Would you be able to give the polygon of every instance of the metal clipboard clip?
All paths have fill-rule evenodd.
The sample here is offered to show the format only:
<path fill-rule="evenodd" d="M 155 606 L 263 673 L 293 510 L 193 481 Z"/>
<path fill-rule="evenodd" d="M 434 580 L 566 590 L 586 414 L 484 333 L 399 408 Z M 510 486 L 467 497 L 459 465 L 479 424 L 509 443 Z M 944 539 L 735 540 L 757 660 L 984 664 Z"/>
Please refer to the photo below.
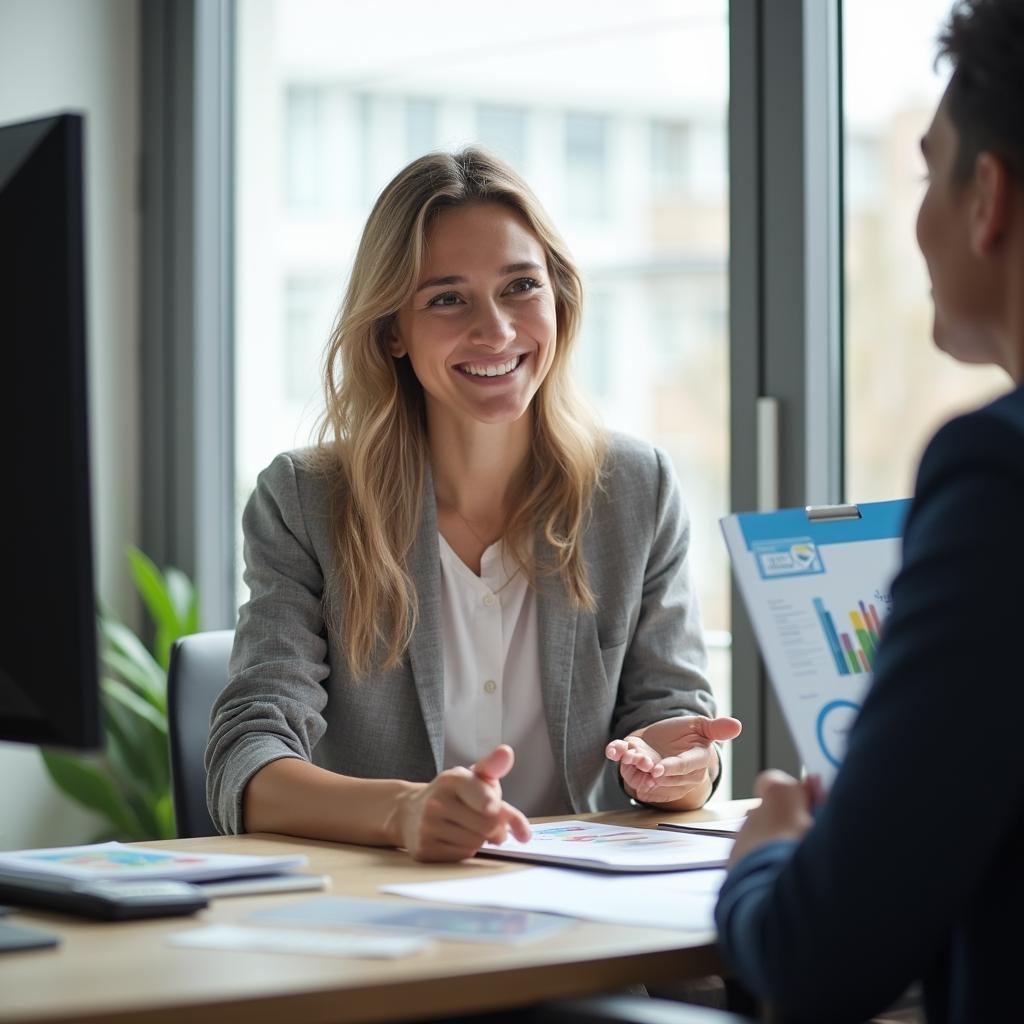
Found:
<path fill-rule="evenodd" d="M 805 506 L 805 512 L 809 521 L 816 522 L 828 522 L 862 518 L 859 508 L 856 504 L 836 504 L 834 505 Z"/>

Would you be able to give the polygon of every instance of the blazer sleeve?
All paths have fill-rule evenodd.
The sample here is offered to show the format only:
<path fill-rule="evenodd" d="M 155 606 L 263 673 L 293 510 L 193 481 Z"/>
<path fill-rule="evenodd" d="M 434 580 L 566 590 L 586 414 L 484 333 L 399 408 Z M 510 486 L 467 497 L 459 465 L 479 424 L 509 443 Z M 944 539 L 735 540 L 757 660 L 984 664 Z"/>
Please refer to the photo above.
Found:
<path fill-rule="evenodd" d="M 706 659 L 698 602 L 691 578 L 688 555 L 690 535 L 689 522 L 677 481 L 666 454 L 655 448 L 657 483 L 653 514 L 641 527 L 650 535 L 638 618 L 624 656 L 611 735 L 618 737 L 668 717 L 688 715 L 715 716 L 715 704 L 705 673 Z"/>
<path fill-rule="evenodd" d="M 308 760 L 326 728 L 322 714 L 327 698 L 323 682 L 329 673 L 322 606 L 324 574 L 307 532 L 294 461 L 288 454 L 279 456 L 260 476 L 243 516 L 245 579 L 251 599 L 242 607 L 232 652 L 228 685 L 214 704 L 206 759 L 208 804 L 213 821 L 223 833 L 244 832 L 242 801 L 245 785 L 258 770 L 276 759 L 292 757 Z"/>
<path fill-rule="evenodd" d="M 1024 769 L 1020 756 L 1020 723 L 1024 718 L 1024 688 L 1020 684 L 1019 580 L 1024 579 L 1019 510 L 1024 506 L 1024 476 L 1020 433 L 998 416 L 975 414 L 943 427 L 926 451 L 905 532 L 903 565 L 892 587 L 892 612 L 883 629 L 874 683 L 850 735 L 846 758 L 811 830 L 794 849 L 778 843 L 755 850 L 734 867 L 721 892 L 716 914 L 723 954 L 749 988 L 794 1020 L 860 1021 L 874 1015 L 938 960 L 1014 827 L 1024 793 Z M 994 714 L 978 715 L 978 688 L 993 693 Z M 952 833 L 968 807 L 970 838 L 960 843 Z"/>

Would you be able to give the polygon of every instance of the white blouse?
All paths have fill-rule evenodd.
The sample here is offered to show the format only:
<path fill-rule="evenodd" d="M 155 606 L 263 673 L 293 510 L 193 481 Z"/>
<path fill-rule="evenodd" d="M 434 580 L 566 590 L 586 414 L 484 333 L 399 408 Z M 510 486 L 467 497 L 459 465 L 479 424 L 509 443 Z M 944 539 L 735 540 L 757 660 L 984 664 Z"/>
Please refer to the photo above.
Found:
<path fill-rule="evenodd" d="M 501 540 L 485 549 L 479 578 L 461 559 L 439 533 L 445 707 L 444 720 L 444 768 L 472 764 L 502 742 L 515 750 L 515 764 L 501 784 L 504 799 L 529 816 L 569 813 L 551 748 L 542 699 L 536 597 L 525 577 L 510 560 L 509 567 L 503 563 Z"/>

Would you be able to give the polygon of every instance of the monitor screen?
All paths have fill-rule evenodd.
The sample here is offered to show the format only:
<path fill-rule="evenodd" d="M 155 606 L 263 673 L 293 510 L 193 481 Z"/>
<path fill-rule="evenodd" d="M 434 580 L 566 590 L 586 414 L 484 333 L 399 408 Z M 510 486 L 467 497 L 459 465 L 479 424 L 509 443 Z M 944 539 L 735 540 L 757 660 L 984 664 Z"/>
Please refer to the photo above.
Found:
<path fill-rule="evenodd" d="M 0 567 L 6 610 L 0 618 L 0 739 L 87 749 L 99 747 L 102 733 L 98 686 L 97 641 L 92 558 L 87 421 L 83 246 L 83 119 L 76 114 L 0 126 L 0 406 L 4 429 L 0 435 Z"/>

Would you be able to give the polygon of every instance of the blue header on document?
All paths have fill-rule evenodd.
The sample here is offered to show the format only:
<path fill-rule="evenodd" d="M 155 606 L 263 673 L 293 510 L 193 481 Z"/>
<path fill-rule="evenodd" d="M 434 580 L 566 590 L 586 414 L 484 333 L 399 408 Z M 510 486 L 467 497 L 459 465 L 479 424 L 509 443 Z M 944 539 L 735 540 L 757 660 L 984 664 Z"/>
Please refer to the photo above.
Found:
<path fill-rule="evenodd" d="M 735 517 L 747 547 L 753 556 L 762 579 L 810 575 L 826 572 L 818 549 L 830 545 L 897 539 L 901 536 L 910 500 L 901 500 L 865 503 L 856 506 L 857 514 L 841 519 L 813 519 L 804 508 L 791 508 L 768 513 L 739 513 Z"/>

